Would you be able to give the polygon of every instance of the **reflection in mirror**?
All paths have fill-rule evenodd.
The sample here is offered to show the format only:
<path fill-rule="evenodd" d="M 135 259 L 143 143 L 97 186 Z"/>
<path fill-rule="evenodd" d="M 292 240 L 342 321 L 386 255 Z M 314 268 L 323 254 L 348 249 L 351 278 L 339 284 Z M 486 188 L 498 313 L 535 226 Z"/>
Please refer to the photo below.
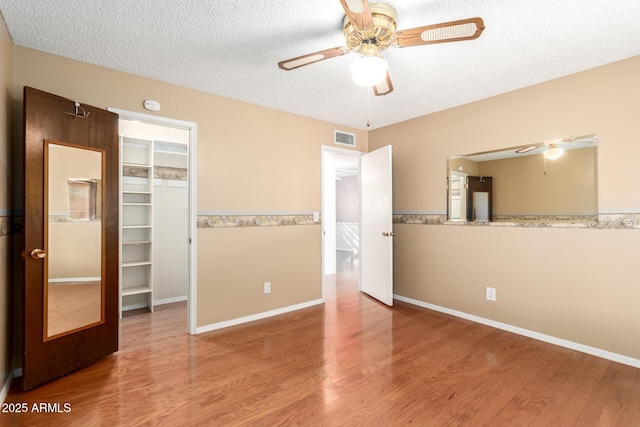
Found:
<path fill-rule="evenodd" d="M 450 221 L 474 221 L 549 222 L 565 221 L 572 222 L 588 222 L 597 220 L 598 209 L 597 200 L 597 135 L 593 134 L 549 142 L 532 144 L 485 152 L 450 157 L 447 162 L 448 192 L 447 214 Z M 492 184 L 479 189 L 478 182 L 488 181 Z"/>
<path fill-rule="evenodd" d="M 466 221 L 466 182 L 467 174 L 450 170 L 449 173 L 449 219 L 457 221 Z"/>
<path fill-rule="evenodd" d="M 48 220 L 45 229 L 46 256 L 45 261 L 45 288 L 44 321 L 45 340 L 89 327 L 103 322 L 103 297 L 104 293 L 102 243 L 102 196 L 104 151 L 50 141 L 46 141 L 46 168 L 45 187 L 47 192 L 46 205 Z"/>

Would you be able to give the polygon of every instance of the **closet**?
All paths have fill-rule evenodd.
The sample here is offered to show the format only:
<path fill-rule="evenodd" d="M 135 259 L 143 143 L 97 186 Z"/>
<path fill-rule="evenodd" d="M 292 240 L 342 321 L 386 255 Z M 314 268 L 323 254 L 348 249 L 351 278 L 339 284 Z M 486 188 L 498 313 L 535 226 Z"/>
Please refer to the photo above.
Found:
<path fill-rule="evenodd" d="M 121 312 L 145 307 L 152 311 L 156 305 L 187 300 L 189 276 L 189 185 L 188 180 L 189 130 L 120 119 L 120 262 Z"/>

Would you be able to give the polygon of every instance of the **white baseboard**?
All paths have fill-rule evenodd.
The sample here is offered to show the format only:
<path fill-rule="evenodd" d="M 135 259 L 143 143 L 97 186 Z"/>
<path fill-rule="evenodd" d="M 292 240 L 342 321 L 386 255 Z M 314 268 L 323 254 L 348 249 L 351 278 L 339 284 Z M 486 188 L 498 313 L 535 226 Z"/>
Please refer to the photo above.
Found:
<path fill-rule="evenodd" d="M 164 299 L 156 300 L 153 301 L 153 305 L 155 306 L 179 302 L 187 301 L 187 296 L 179 296 L 181 297 L 176 297 Z"/>
<path fill-rule="evenodd" d="M 640 368 L 640 360 L 619 354 L 596 348 L 563 339 L 492 320 L 432 304 L 406 297 L 394 294 L 394 299 L 414 305 L 451 315 L 478 323 L 524 336 L 581 352 L 638 368 Z"/>
<path fill-rule="evenodd" d="M 203 326 L 197 327 L 195 333 L 198 334 L 212 331 L 228 327 L 259 320 L 294 311 L 318 305 L 323 303 L 323 299 L 318 299 L 303 303 L 274 310 L 225 321 Z"/>
<path fill-rule="evenodd" d="M 13 371 L 8 371 L 7 376 L 2 384 L 2 388 L 0 390 L 0 404 L 4 402 L 7 396 L 11 386 L 12 380 L 13 382 L 14 375 Z"/>

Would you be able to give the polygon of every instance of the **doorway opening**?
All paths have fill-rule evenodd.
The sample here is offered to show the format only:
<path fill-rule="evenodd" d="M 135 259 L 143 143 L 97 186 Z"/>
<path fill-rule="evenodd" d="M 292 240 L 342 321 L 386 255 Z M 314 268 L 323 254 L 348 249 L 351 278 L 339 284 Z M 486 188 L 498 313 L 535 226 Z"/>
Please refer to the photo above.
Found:
<path fill-rule="evenodd" d="M 120 116 L 120 233 L 120 295 L 121 313 L 143 307 L 153 312 L 154 306 L 183 301 L 187 302 L 188 332 L 193 335 L 196 330 L 196 260 L 195 251 L 196 211 L 195 206 L 196 124 L 192 123 L 114 109 L 109 109 Z"/>
<path fill-rule="evenodd" d="M 449 178 L 449 189 L 448 212 L 448 219 L 452 221 L 466 221 L 466 186 L 467 174 L 462 172 L 451 171 Z"/>
<path fill-rule="evenodd" d="M 323 278 L 323 300 L 325 288 L 336 284 L 336 277 L 342 277 L 357 281 L 360 290 L 360 162 L 361 152 L 344 149 L 322 146 L 322 200 L 323 254 L 322 258 Z"/>

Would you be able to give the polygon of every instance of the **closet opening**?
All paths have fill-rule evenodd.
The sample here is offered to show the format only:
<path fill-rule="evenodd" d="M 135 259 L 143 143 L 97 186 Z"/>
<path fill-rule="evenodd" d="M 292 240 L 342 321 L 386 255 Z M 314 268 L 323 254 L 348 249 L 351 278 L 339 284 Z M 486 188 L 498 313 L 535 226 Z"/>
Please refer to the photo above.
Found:
<path fill-rule="evenodd" d="M 188 332 L 192 334 L 196 331 L 195 318 L 195 231 L 196 227 L 195 206 L 195 156 L 196 124 L 141 114 L 111 109 L 120 115 L 119 126 L 120 150 L 120 278 L 120 309 L 121 317 L 127 313 L 152 312 L 159 306 L 174 303 L 183 303 L 187 305 Z"/>

